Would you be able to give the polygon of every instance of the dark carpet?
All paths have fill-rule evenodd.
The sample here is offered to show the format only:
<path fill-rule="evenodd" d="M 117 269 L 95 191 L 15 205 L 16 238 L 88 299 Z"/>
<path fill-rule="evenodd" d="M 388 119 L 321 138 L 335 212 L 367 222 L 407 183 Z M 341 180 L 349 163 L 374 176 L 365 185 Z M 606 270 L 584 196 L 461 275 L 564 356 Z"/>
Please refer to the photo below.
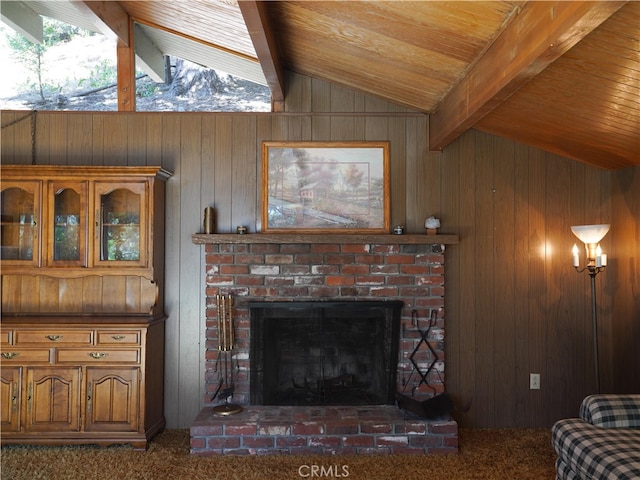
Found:
<path fill-rule="evenodd" d="M 226 456 L 202 457 L 189 455 L 189 430 L 168 430 L 153 439 L 147 452 L 136 452 L 127 446 L 100 447 L 92 446 L 58 447 L 4 446 L 1 451 L 1 480 L 83 480 L 87 479 L 212 480 L 273 480 L 336 478 L 355 480 L 433 480 L 497 479 L 502 480 L 553 479 L 555 455 L 551 445 L 550 431 L 546 429 L 461 429 L 459 433 L 459 453 L 447 455 L 403 456 L 390 455 L 288 456 L 284 455 L 262 456 Z"/>

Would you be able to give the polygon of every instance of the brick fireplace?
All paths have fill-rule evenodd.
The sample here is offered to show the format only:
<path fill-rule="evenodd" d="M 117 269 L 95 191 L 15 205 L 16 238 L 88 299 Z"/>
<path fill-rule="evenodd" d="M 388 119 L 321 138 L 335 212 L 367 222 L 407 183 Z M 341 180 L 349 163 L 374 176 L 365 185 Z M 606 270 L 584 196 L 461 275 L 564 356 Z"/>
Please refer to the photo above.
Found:
<path fill-rule="evenodd" d="M 258 235 L 194 235 L 194 243 L 205 245 L 206 267 L 206 336 L 205 407 L 191 426 L 191 451 L 195 454 L 344 453 L 428 453 L 457 451 L 457 423 L 448 417 L 434 420 L 425 420 L 406 413 L 394 405 L 351 405 L 275 406 L 251 405 L 251 330 L 250 305 L 256 302 L 336 302 L 401 301 L 399 338 L 397 348 L 396 390 L 417 399 L 425 399 L 444 391 L 444 243 L 426 242 L 426 236 L 408 235 L 348 236 L 322 237 L 316 236 Z M 219 386 L 218 317 L 216 295 L 233 295 L 234 302 L 235 347 L 230 356 L 234 386 L 233 403 L 244 407 L 241 413 L 229 416 L 214 415 L 211 408 L 221 400 L 210 401 Z M 423 372 L 433 363 L 427 386 L 414 366 L 414 361 Z M 430 348 L 421 340 L 432 315 L 436 320 L 429 330 L 428 341 Z"/>

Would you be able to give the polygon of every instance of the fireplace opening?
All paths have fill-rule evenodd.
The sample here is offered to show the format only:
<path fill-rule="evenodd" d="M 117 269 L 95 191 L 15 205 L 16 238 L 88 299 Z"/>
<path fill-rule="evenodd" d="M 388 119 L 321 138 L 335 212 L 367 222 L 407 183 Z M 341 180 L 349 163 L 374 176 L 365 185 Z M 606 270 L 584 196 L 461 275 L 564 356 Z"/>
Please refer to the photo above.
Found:
<path fill-rule="evenodd" d="M 398 349 L 402 301 L 375 301 L 293 302 L 249 302 L 251 326 L 250 362 L 250 403 L 256 405 L 370 405 L 393 404 L 395 400 Z"/>

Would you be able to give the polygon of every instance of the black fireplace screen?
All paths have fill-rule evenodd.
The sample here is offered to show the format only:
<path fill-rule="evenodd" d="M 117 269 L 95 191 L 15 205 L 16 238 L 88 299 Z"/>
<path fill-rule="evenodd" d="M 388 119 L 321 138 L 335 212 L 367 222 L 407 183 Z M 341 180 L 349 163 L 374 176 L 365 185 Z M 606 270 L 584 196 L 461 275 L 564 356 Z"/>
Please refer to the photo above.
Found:
<path fill-rule="evenodd" d="M 251 403 L 257 405 L 366 405 L 393 404 L 395 400 L 397 360 L 402 301 L 320 302 L 250 302 L 249 307 L 251 315 L 250 380 Z"/>

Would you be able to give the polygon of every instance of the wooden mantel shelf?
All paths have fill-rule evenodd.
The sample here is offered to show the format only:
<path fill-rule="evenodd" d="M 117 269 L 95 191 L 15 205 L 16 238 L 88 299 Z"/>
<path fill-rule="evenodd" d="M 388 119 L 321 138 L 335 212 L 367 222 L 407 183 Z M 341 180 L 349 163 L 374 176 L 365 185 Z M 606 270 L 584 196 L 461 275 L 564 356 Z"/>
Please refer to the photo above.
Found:
<path fill-rule="evenodd" d="M 266 244 L 270 243 L 281 244 L 303 243 L 318 244 L 336 243 L 347 244 L 396 244 L 400 245 L 421 244 L 457 244 L 459 240 L 457 235 L 439 234 L 435 235 L 417 234 L 404 234 L 400 235 L 388 234 L 267 234 L 241 234 L 229 233 L 227 234 L 192 234 L 192 240 L 194 244 Z"/>

